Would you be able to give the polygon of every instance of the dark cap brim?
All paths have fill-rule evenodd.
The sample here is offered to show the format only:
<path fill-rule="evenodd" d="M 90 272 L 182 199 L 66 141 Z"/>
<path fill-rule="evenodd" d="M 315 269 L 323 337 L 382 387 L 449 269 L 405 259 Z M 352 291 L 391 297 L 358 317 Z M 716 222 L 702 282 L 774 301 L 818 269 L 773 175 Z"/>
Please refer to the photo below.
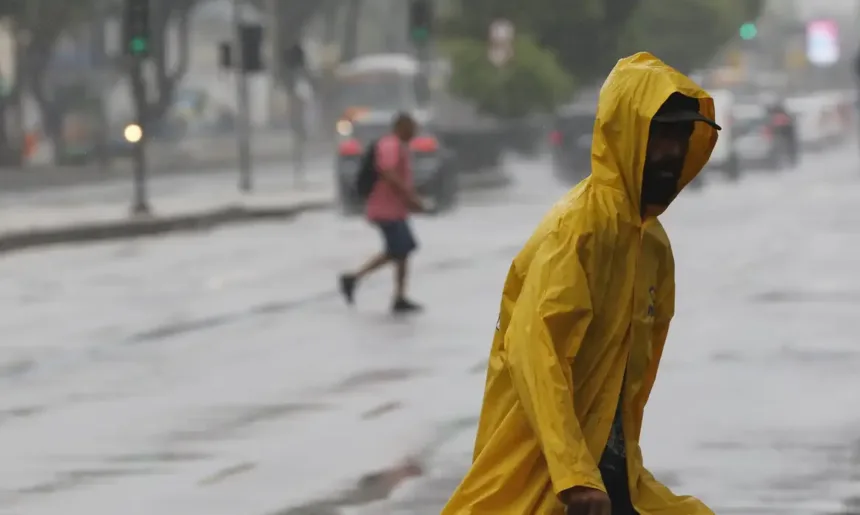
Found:
<path fill-rule="evenodd" d="M 699 122 L 702 122 L 707 124 L 719 132 L 722 128 L 714 121 L 695 111 L 674 111 L 676 112 L 663 113 L 655 115 L 653 121 L 661 123 Z"/>

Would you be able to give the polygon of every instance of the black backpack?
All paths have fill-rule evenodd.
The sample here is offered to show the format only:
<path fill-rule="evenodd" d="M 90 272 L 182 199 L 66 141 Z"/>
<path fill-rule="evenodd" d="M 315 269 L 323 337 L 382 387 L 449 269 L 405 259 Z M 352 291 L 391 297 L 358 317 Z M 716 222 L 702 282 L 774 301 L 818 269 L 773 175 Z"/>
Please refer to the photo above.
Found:
<path fill-rule="evenodd" d="M 377 141 L 372 141 L 368 146 L 362 156 L 356 178 L 356 190 L 360 198 L 365 199 L 369 197 L 378 178 L 378 173 L 376 165 L 376 153 Z"/>

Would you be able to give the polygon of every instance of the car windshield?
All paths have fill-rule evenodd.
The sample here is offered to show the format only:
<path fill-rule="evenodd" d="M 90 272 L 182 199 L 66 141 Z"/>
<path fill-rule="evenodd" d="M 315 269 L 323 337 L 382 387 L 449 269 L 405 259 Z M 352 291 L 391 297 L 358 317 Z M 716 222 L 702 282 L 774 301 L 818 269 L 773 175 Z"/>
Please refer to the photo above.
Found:
<path fill-rule="evenodd" d="M 396 111 L 413 107 L 416 103 L 415 81 L 396 73 L 377 72 L 351 76 L 341 79 L 339 86 L 339 101 L 341 108 L 345 109 L 354 107 L 375 110 Z"/>
<path fill-rule="evenodd" d="M 766 125 L 766 118 L 762 116 L 749 116 L 745 117 L 735 117 L 734 122 L 733 129 L 736 135 L 740 136 L 751 133 L 755 131 L 760 130 Z"/>

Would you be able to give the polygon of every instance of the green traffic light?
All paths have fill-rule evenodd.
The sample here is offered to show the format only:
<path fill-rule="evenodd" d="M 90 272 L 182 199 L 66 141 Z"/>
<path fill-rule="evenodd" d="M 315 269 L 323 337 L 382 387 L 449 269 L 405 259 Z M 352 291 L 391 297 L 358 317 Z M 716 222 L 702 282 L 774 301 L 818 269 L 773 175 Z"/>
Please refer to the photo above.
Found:
<path fill-rule="evenodd" d="M 739 33 L 742 40 L 750 40 L 754 39 L 757 35 L 757 26 L 753 23 L 746 23 L 741 26 Z"/>
<path fill-rule="evenodd" d="M 429 31 L 424 28 L 414 28 L 411 33 L 413 40 L 421 42 L 426 41 L 429 37 Z"/>
<path fill-rule="evenodd" d="M 147 43 L 146 39 L 139 37 L 130 40 L 129 45 L 131 52 L 136 54 L 145 53 L 147 49 Z"/>

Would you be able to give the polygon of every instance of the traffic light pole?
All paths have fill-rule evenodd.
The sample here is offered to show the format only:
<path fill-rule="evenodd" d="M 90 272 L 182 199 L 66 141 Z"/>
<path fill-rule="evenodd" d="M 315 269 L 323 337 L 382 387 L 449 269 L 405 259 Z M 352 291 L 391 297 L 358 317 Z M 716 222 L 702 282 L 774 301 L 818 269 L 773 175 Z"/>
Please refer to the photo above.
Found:
<path fill-rule="evenodd" d="M 430 90 L 430 77 L 432 58 L 432 42 L 433 8 L 430 0 L 410 0 L 408 16 L 409 35 L 414 47 L 416 56 L 420 67 L 419 79 L 421 83 L 419 89 L 421 95 L 427 97 L 418 99 L 423 104 L 429 102 Z"/>
<path fill-rule="evenodd" d="M 146 144 L 148 138 L 147 109 L 147 98 L 144 79 L 142 71 L 142 59 L 135 57 L 130 57 L 130 76 L 134 103 L 135 103 L 137 123 L 141 130 L 139 141 L 133 143 L 133 177 L 134 194 L 131 212 L 133 216 L 149 216 L 151 212 L 148 195 L 147 179 Z"/>
<path fill-rule="evenodd" d="M 143 65 L 149 54 L 150 21 L 149 10 L 150 0 L 124 0 L 123 9 L 123 29 L 124 51 L 128 64 L 132 93 L 136 114 L 136 123 L 139 133 L 135 141 L 129 141 L 133 146 L 133 181 L 134 194 L 131 209 L 132 216 L 146 216 L 151 215 L 147 187 L 146 143 L 148 139 L 148 104 L 143 69 Z"/>
<path fill-rule="evenodd" d="M 238 157 L 240 172 L 239 188 L 243 192 L 251 192 L 253 188 L 250 140 L 251 136 L 250 117 L 250 106 L 247 75 L 247 67 L 245 62 L 242 41 L 242 19 L 241 14 L 242 0 L 233 0 L 233 18 L 236 62 L 237 116 L 237 135 Z"/>

